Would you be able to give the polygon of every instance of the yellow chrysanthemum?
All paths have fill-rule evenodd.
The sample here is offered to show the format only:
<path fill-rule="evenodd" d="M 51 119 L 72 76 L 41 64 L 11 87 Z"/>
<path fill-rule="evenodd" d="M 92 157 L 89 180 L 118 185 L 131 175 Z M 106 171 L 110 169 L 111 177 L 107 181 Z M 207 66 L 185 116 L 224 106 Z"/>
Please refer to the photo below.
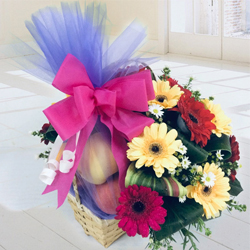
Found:
<path fill-rule="evenodd" d="M 129 148 L 127 151 L 127 155 L 128 159 L 132 161 L 136 161 L 135 168 L 140 168 L 145 165 L 147 167 L 153 166 L 153 168 L 157 177 L 161 177 L 165 170 L 165 168 L 172 172 L 180 163 L 178 159 L 173 155 L 178 149 L 181 144 L 181 140 L 175 140 L 177 136 L 177 130 L 173 129 L 167 133 L 167 125 L 164 123 L 159 124 L 154 122 L 150 127 L 146 126 L 143 133 L 138 137 L 133 138 L 132 142 L 128 143 Z"/>
<path fill-rule="evenodd" d="M 180 88 L 176 85 L 175 84 L 172 88 L 170 85 L 168 81 L 162 81 L 158 80 L 160 81 L 153 81 L 153 85 L 155 94 L 155 98 L 156 99 L 148 101 L 149 105 L 154 104 L 158 104 L 164 108 L 164 109 L 168 109 L 173 107 L 176 106 L 180 98 L 180 97 L 184 92 L 180 90 Z"/>
<path fill-rule="evenodd" d="M 216 129 L 211 131 L 214 133 L 219 137 L 221 137 L 222 134 L 231 135 L 232 133 L 232 128 L 229 124 L 231 123 L 231 119 L 225 115 L 223 110 L 221 108 L 220 104 L 214 104 L 213 101 L 209 101 L 208 99 L 205 99 L 201 101 L 204 103 L 206 109 L 208 109 L 211 113 L 215 115 L 216 116 L 212 119 L 212 123 L 214 123 L 216 127 Z"/>
<path fill-rule="evenodd" d="M 203 173 L 207 173 L 212 172 L 215 176 L 214 185 L 211 187 L 206 186 L 199 183 L 195 186 L 190 186 L 192 185 L 187 186 L 187 198 L 194 198 L 196 202 L 200 203 L 203 207 L 207 219 L 212 217 L 214 218 L 219 216 L 219 211 L 224 210 L 227 206 L 225 202 L 229 200 L 230 196 L 228 192 L 230 189 L 229 182 L 229 178 L 224 177 L 224 172 L 218 166 L 213 163 L 212 164 L 206 163 L 204 167 Z M 198 171 L 202 171 L 201 167 L 199 167 Z"/>

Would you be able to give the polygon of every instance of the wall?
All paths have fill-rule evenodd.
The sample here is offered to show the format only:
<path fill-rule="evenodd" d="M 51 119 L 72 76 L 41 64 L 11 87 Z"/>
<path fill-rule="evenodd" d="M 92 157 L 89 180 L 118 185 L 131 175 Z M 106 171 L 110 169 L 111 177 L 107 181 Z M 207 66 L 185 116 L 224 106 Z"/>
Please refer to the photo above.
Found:
<path fill-rule="evenodd" d="M 106 2 L 107 6 L 108 16 L 113 25 L 111 32 L 112 36 L 117 36 L 128 24 L 136 18 L 138 18 L 143 25 L 147 26 L 148 39 L 153 40 L 158 40 L 158 0 L 101 0 L 101 2 Z M 30 20 L 31 14 L 41 8 L 48 6 L 60 6 L 60 0 L 55 0 L 0 0 L 0 44 L 7 44 L 13 42 L 14 38 L 10 35 L 13 34 L 26 42 L 32 39 L 31 38 L 24 24 L 24 20 Z M 81 6 L 84 7 L 85 1 L 81 0 L 80 1 Z M 72 2 L 76 0 L 67 0 L 67 2 Z M 92 1 L 86 0 L 87 3 Z"/>

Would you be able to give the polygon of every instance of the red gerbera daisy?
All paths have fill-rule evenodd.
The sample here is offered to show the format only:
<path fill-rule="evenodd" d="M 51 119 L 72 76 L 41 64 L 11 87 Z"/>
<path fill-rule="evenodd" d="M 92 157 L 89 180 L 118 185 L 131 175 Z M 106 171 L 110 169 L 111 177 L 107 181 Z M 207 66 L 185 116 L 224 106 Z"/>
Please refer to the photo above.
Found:
<path fill-rule="evenodd" d="M 132 185 L 134 186 L 128 186 L 121 194 L 119 201 L 120 205 L 116 208 L 117 214 L 116 219 L 120 220 L 118 225 L 122 230 L 127 232 L 128 236 L 135 236 L 136 232 L 146 238 L 149 234 L 149 227 L 156 231 L 161 229 L 159 225 L 164 223 L 167 212 L 161 205 L 164 203 L 162 197 L 155 191 L 151 191 L 151 188 L 146 187 L 142 186 Z"/>
<path fill-rule="evenodd" d="M 194 141 L 202 147 L 206 146 L 207 142 L 210 138 L 213 129 L 216 129 L 216 126 L 210 121 L 214 118 L 214 114 L 212 114 L 209 110 L 205 109 L 205 108 L 204 104 L 198 101 L 196 101 L 194 97 L 191 97 L 191 93 L 187 92 L 181 96 L 181 97 L 177 105 L 182 117 L 191 133 L 191 141 Z"/>
<path fill-rule="evenodd" d="M 232 155 L 228 160 L 228 161 L 233 163 L 238 160 L 240 159 L 239 153 L 240 155 L 239 148 L 239 144 L 236 140 L 236 137 L 233 135 L 234 136 L 230 136 L 230 143 Z"/>
<path fill-rule="evenodd" d="M 165 79 L 163 80 L 169 81 L 169 85 L 172 87 L 176 85 L 180 88 L 180 90 L 184 92 L 184 93 L 188 93 L 187 92 L 191 94 L 191 91 L 182 87 L 178 82 L 178 81 L 172 78 L 163 78 Z M 164 75 L 162 76 L 164 77 Z"/>

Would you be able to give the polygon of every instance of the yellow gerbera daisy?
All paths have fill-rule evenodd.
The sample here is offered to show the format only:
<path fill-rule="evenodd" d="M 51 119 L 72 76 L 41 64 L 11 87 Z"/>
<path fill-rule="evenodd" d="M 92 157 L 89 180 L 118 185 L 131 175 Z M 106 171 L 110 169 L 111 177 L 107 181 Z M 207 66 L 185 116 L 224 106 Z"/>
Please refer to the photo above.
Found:
<path fill-rule="evenodd" d="M 165 168 L 172 172 L 180 163 L 178 159 L 173 155 L 178 149 L 181 144 L 181 140 L 175 140 L 178 134 L 176 130 L 173 129 L 167 133 L 167 125 L 164 123 L 159 124 L 154 122 L 150 127 L 146 126 L 143 133 L 138 137 L 133 138 L 132 142 L 128 143 L 129 148 L 127 151 L 127 155 L 128 159 L 132 161 L 136 161 L 135 168 L 140 168 L 145 165 L 147 167 L 153 166 L 153 168 L 157 177 L 161 177 L 165 170 Z"/>
<path fill-rule="evenodd" d="M 216 116 L 212 119 L 212 123 L 214 123 L 216 127 L 216 129 L 211 131 L 214 133 L 219 137 L 221 137 L 222 134 L 231 135 L 232 133 L 232 128 L 229 124 L 231 123 L 231 119 L 225 115 L 223 110 L 221 108 L 220 104 L 214 104 L 213 101 L 209 101 L 208 99 L 205 99 L 201 101 L 204 103 L 206 109 L 208 109 L 211 113 L 215 115 Z"/>
<path fill-rule="evenodd" d="M 180 98 L 180 97 L 184 92 L 180 90 L 180 88 L 176 85 L 175 84 L 172 88 L 170 85 L 168 81 L 164 81 L 158 80 L 160 81 L 153 81 L 153 85 L 155 94 L 155 99 L 148 102 L 150 104 L 148 105 L 157 104 L 161 106 L 165 109 L 168 109 L 173 107 L 176 106 Z"/>
<path fill-rule="evenodd" d="M 187 198 L 194 198 L 196 202 L 200 203 L 203 206 L 206 217 L 208 219 L 212 217 L 214 218 L 219 216 L 219 211 L 224 210 L 227 206 L 225 202 L 229 200 L 230 196 L 228 192 L 226 192 L 230 190 L 229 182 L 229 178 L 224 177 L 224 172 L 218 166 L 213 163 L 212 164 L 206 163 L 204 167 L 203 173 L 208 175 L 212 173 L 215 177 L 213 181 L 215 183 L 211 186 L 208 186 L 198 183 L 197 186 L 190 186 L 192 185 L 187 186 Z M 202 167 L 199 167 L 198 172 L 202 171 Z"/>

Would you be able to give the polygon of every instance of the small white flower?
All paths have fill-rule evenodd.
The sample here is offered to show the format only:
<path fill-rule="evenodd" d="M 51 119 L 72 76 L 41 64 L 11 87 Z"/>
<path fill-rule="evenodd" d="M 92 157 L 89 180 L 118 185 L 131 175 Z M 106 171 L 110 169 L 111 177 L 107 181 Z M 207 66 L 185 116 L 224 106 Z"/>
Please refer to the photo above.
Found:
<path fill-rule="evenodd" d="M 221 154 L 221 150 L 218 150 L 216 153 L 216 155 L 219 160 L 223 160 L 223 156 L 225 155 Z"/>
<path fill-rule="evenodd" d="M 184 156 L 182 160 L 181 164 L 184 169 L 187 169 L 191 163 L 192 162 L 188 160 L 189 157 Z"/>
<path fill-rule="evenodd" d="M 205 186 L 209 187 L 213 187 L 215 183 L 213 182 L 216 180 L 215 175 L 211 172 L 207 173 L 209 174 L 205 173 L 204 173 L 202 178 L 201 179 L 204 183 Z"/>
<path fill-rule="evenodd" d="M 181 153 L 183 155 L 187 153 L 187 147 L 182 144 L 181 144 L 178 149 L 177 152 Z"/>
<path fill-rule="evenodd" d="M 33 156 L 35 157 L 34 158 L 37 160 L 39 159 L 39 155 L 37 154 Z"/>
<path fill-rule="evenodd" d="M 227 175 L 230 176 L 231 174 L 231 170 L 229 168 L 227 171 Z"/>
<path fill-rule="evenodd" d="M 179 197 L 179 201 L 180 203 L 184 203 L 186 200 L 186 196 L 181 196 L 183 197 Z"/>
<path fill-rule="evenodd" d="M 153 239 L 151 238 L 149 238 L 149 242 L 152 243 L 153 243 Z"/>
<path fill-rule="evenodd" d="M 175 175 L 176 171 L 174 169 L 173 171 L 169 171 L 169 172 L 171 175 Z"/>
<path fill-rule="evenodd" d="M 196 173 L 198 169 L 199 165 L 195 164 L 191 167 L 191 171 L 192 169 L 194 173 Z"/>
<path fill-rule="evenodd" d="M 153 104 L 149 106 L 149 112 L 154 115 L 158 118 L 162 117 L 163 113 L 164 115 L 163 107 L 159 106 L 161 105 L 155 104 Z"/>

